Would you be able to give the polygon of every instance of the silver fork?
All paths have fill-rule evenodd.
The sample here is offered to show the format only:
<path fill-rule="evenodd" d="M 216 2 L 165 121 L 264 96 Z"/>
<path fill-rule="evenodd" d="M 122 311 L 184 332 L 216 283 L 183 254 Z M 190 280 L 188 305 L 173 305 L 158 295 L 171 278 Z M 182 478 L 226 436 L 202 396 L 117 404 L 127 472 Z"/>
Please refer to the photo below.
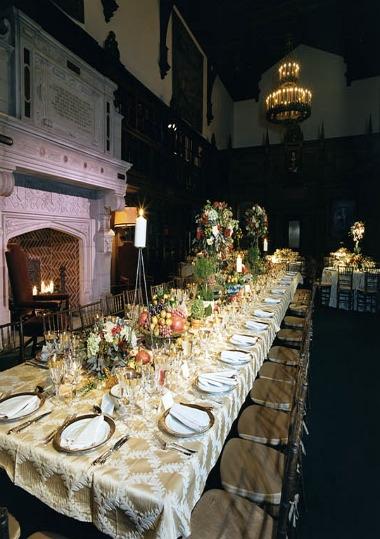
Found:
<path fill-rule="evenodd" d="M 70 416 L 67 416 L 63 423 L 56 428 L 51 431 L 46 437 L 43 442 L 44 445 L 47 445 L 54 437 L 61 428 L 65 428 L 69 422 L 73 420 L 76 416 L 76 414 L 74 414 Z"/>
<path fill-rule="evenodd" d="M 183 446 L 174 442 L 167 442 L 156 435 L 156 438 L 159 443 L 164 450 L 170 449 L 175 450 L 188 456 L 192 456 L 193 454 L 197 453 L 197 451 Z"/>

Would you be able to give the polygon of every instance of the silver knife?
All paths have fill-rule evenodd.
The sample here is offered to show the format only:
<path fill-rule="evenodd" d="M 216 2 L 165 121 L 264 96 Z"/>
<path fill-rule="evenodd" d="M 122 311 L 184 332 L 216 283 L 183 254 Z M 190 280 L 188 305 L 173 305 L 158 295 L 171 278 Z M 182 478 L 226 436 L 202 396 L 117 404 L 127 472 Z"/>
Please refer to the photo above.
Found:
<path fill-rule="evenodd" d="M 37 422 L 41 420 L 43 418 L 51 414 L 52 412 L 53 411 L 48 411 L 32 419 L 25 422 L 18 426 L 11 428 L 7 433 L 8 435 L 13 433 L 17 433 L 23 430 L 32 424 Z"/>
<path fill-rule="evenodd" d="M 111 448 L 106 451 L 94 460 L 91 465 L 93 466 L 99 464 L 104 464 L 108 459 L 114 451 L 116 451 L 122 447 L 123 444 L 127 442 L 130 437 L 129 435 L 126 435 L 122 437 L 117 441 L 115 443 Z"/>

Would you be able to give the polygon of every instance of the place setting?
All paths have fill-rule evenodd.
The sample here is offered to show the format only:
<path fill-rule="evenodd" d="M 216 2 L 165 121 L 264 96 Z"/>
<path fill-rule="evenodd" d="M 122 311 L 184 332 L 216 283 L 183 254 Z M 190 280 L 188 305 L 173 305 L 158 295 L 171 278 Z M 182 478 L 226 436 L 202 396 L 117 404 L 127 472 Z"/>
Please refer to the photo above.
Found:
<path fill-rule="evenodd" d="M 111 439 L 115 431 L 115 422 L 110 416 L 97 413 L 89 413 L 74 418 L 64 423 L 56 432 L 53 439 L 53 446 L 57 451 L 72 454 L 77 454 L 93 450 L 102 446 Z"/>
<path fill-rule="evenodd" d="M 248 350 L 252 350 L 253 348 L 256 344 L 258 340 L 258 338 L 259 337 L 250 335 L 238 333 L 233 333 L 229 339 L 229 342 L 237 348 L 240 349 Z"/>
<path fill-rule="evenodd" d="M 194 404 L 175 403 L 163 413 L 159 419 L 158 424 L 161 431 L 172 436 L 177 437 L 189 438 L 207 432 L 213 425 L 215 421 L 215 418 L 210 408 Z"/>

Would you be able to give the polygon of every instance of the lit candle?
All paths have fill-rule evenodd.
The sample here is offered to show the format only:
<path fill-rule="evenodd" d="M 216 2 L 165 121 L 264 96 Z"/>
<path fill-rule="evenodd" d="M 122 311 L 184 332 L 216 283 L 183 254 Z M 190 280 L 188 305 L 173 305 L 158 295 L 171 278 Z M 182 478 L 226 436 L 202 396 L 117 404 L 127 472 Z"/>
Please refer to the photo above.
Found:
<path fill-rule="evenodd" d="M 144 212 L 145 211 L 141 208 L 139 211 L 139 215 L 136 220 L 135 235 L 134 242 L 134 246 L 138 248 L 145 248 L 146 246 L 146 242 L 147 220 L 143 217 Z"/>
<path fill-rule="evenodd" d="M 33 286 L 32 292 L 33 296 L 37 295 L 37 287 L 35 286 Z"/>
<path fill-rule="evenodd" d="M 236 272 L 238 273 L 242 273 L 243 269 L 242 258 L 240 254 L 237 256 L 236 265 Z"/>
<path fill-rule="evenodd" d="M 41 284 L 40 289 L 42 294 L 46 292 L 45 288 L 45 284 L 44 281 L 41 281 Z"/>
<path fill-rule="evenodd" d="M 263 245 L 263 251 L 266 252 L 268 251 L 268 242 L 267 238 L 264 238 Z"/>
<path fill-rule="evenodd" d="M 51 280 L 49 286 L 49 293 L 53 293 L 54 291 L 54 284 L 53 280 Z"/>

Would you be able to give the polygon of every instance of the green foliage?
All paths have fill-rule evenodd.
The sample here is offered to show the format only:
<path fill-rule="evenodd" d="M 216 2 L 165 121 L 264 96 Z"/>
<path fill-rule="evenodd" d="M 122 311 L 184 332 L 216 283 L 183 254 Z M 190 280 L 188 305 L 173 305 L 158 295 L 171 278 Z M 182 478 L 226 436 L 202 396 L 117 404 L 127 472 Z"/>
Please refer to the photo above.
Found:
<path fill-rule="evenodd" d="M 198 282 L 204 282 L 217 272 L 217 260 L 213 257 L 197 257 L 194 264 L 194 276 Z"/>
<path fill-rule="evenodd" d="M 192 305 L 191 308 L 191 317 L 194 319 L 202 319 L 205 315 L 205 310 L 203 302 L 203 300 L 199 298 L 194 300 Z"/>
<path fill-rule="evenodd" d="M 211 305 L 209 305 L 205 308 L 204 312 L 204 316 L 207 317 L 211 315 L 213 311 Z"/>
<path fill-rule="evenodd" d="M 249 265 L 251 269 L 255 268 L 260 259 L 260 253 L 259 249 L 257 245 L 256 245 L 249 247 L 249 248 L 247 252 L 247 260 Z"/>
<path fill-rule="evenodd" d="M 202 286 L 198 288 L 198 294 L 201 299 L 205 301 L 210 301 L 214 300 L 214 294 L 213 289 L 210 289 L 206 284 L 206 286 Z"/>

